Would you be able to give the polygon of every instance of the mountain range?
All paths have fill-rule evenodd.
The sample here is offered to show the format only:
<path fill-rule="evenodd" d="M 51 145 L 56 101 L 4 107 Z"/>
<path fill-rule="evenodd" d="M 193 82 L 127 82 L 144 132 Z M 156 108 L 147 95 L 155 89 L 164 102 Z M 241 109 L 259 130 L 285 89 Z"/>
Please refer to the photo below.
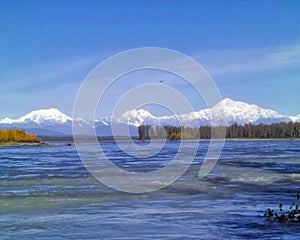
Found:
<path fill-rule="evenodd" d="M 72 136 L 72 122 L 78 127 L 82 129 L 83 136 L 86 128 L 94 128 L 97 136 L 112 136 L 112 125 L 116 130 L 114 134 L 125 136 L 129 135 L 134 136 L 138 136 L 138 127 L 141 125 L 167 125 L 178 126 L 180 121 L 182 125 L 190 127 L 205 125 L 210 125 L 212 121 L 211 112 L 222 104 L 224 109 L 227 123 L 228 126 L 235 123 L 242 125 L 249 123 L 253 124 L 257 124 L 261 123 L 268 124 L 280 122 L 300 122 L 300 115 L 294 116 L 283 115 L 269 109 L 262 108 L 256 105 L 225 98 L 211 109 L 206 109 L 194 112 L 179 115 L 156 117 L 146 110 L 140 109 L 134 109 L 126 112 L 120 117 L 116 119 L 112 117 L 99 118 L 94 121 L 87 121 L 80 119 L 73 120 L 72 118 L 61 112 L 57 108 L 44 109 L 33 111 L 17 119 L 5 118 L 0 120 L 0 129 L 16 128 L 25 130 L 29 133 L 44 136 Z"/>

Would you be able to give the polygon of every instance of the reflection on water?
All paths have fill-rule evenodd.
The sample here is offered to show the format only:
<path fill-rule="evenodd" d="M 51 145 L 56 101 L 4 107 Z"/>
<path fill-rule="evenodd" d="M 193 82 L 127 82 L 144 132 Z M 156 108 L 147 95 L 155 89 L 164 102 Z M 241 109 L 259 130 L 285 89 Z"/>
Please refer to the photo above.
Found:
<path fill-rule="evenodd" d="M 275 239 L 300 239 L 300 225 L 292 224 L 264 223 L 263 212 L 269 207 L 277 209 L 279 202 L 286 203 L 283 208 L 288 208 L 293 200 L 293 196 L 299 191 L 300 171 L 300 141 L 230 141 L 226 142 L 222 155 L 214 169 L 206 178 L 199 180 L 197 176 L 209 143 L 204 141 L 200 145 L 194 163 L 178 181 L 162 190 L 147 194 L 131 194 L 118 192 L 105 186 L 94 179 L 79 160 L 74 147 L 64 146 L 0 148 L 0 235 L 7 239 L 165 239 L 254 239 L 258 238 Z M 169 162 L 176 153 L 178 142 L 168 142 L 156 156 L 149 159 L 137 159 L 123 154 L 113 142 L 104 142 L 102 146 L 106 153 L 116 165 L 130 171 L 139 172 L 155 171 Z"/>

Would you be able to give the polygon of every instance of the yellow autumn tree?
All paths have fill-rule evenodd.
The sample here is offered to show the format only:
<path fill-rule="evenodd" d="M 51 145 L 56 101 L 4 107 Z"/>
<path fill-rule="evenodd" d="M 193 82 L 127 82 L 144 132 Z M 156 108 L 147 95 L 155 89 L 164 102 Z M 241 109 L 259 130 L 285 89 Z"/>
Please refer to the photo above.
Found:
<path fill-rule="evenodd" d="M 5 130 L 0 130 L 0 142 L 37 142 L 39 141 L 36 135 L 33 135 L 29 134 L 22 130 L 14 129 L 9 129 Z"/>

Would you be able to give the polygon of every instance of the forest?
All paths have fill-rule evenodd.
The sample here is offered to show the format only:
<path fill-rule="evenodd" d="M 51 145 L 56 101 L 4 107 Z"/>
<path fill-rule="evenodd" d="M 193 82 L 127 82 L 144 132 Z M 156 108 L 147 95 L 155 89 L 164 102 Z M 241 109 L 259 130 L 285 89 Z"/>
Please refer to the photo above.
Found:
<path fill-rule="evenodd" d="M 263 139 L 300 138 L 300 122 L 280 122 L 282 123 L 264 124 L 260 124 L 256 125 L 248 124 L 242 125 L 234 124 L 226 127 L 226 139 Z M 163 126 L 157 126 L 143 125 L 138 128 L 139 140 L 154 139 L 167 139 L 171 140 L 186 139 L 211 139 L 211 126 L 202 126 L 198 128 L 185 127 Z"/>
<path fill-rule="evenodd" d="M 14 129 L 8 129 L 6 130 L 0 130 L 0 142 L 39 142 L 37 136 L 33 135 L 31 135 L 22 130 Z"/>

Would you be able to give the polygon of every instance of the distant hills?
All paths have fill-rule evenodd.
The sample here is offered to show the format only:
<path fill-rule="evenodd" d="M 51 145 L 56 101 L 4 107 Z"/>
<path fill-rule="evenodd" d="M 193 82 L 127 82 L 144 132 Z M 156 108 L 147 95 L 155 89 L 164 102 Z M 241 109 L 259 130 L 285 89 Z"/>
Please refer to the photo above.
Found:
<path fill-rule="evenodd" d="M 0 128 L 3 129 L 21 129 L 25 130 L 29 133 L 44 136 L 72 136 L 72 123 L 82 129 L 82 136 L 87 128 L 94 128 L 97 136 L 113 136 L 111 128 L 113 124 L 118 135 L 125 136 L 129 134 L 132 136 L 137 136 L 138 132 L 137 128 L 141 125 L 167 125 L 178 126 L 178 118 L 185 127 L 191 127 L 207 125 L 211 125 L 212 120 L 211 113 L 214 109 L 206 109 L 176 116 L 168 116 L 158 117 L 154 116 L 149 112 L 142 109 L 135 109 L 125 112 L 122 116 L 117 119 L 110 117 L 101 118 L 94 121 L 88 121 L 80 119 L 73 119 L 55 108 L 50 108 L 33 111 L 17 119 L 5 118 L 0 120 Z M 213 108 L 218 108 L 222 104 L 224 108 L 227 124 L 228 126 L 235 123 L 242 125 L 249 123 L 254 124 L 262 123 L 267 124 L 282 122 L 300 122 L 300 115 L 294 116 L 283 115 L 269 109 L 262 108 L 256 105 L 225 98 Z"/>

